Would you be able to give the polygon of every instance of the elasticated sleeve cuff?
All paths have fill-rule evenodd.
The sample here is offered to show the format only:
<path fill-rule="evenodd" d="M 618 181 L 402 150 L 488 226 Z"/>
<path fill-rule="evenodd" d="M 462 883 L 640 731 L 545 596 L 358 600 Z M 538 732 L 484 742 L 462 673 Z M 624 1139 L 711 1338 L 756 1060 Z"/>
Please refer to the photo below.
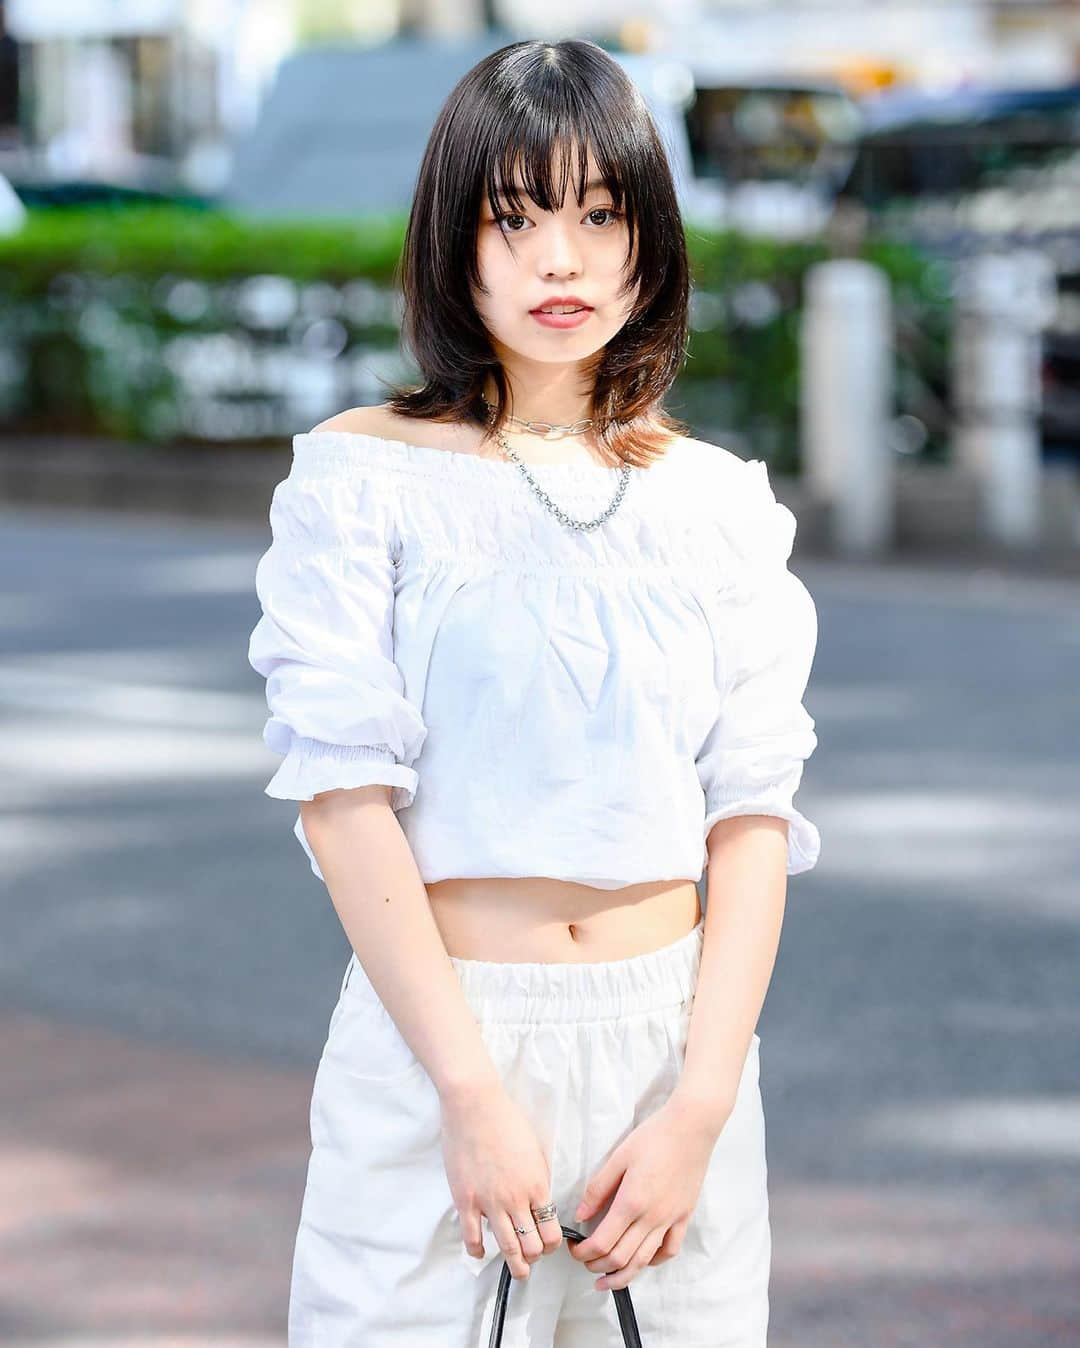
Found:
<path fill-rule="evenodd" d="M 763 462 L 746 462 L 738 509 L 724 513 L 726 536 L 739 576 L 718 594 L 714 613 L 718 656 L 718 705 L 715 719 L 695 758 L 704 798 L 705 866 L 708 862 L 708 833 L 719 820 L 739 815 L 762 814 L 788 819 L 788 874 L 798 874 L 815 866 L 820 852 L 820 833 L 794 803 L 805 763 L 817 746 L 815 722 L 802 703 L 818 642 L 816 604 L 800 579 L 787 568 L 795 536 L 795 517 L 773 494 Z"/>
<path fill-rule="evenodd" d="M 302 801 L 313 800 L 316 794 L 336 789 L 345 789 L 377 784 L 391 786 L 391 805 L 396 811 L 412 804 L 418 783 L 417 770 L 395 761 L 393 750 L 385 746 L 342 746 L 296 737 L 279 768 L 265 788 L 265 794 L 275 798 Z"/>
<path fill-rule="evenodd" d="M 317 793 L 379 783 L 391 786 L 395 810 L 412 804 L 420 778 L 415 765 L 428 731 L 418 705 L 411 699 L 395 659 L 393 633 L 397 536 L 393 494 L 377 474 L 342 473 L 332 465 L 307 468 L 294 459 L 292 473 L 275 488 L 270 509 L 272 544 L 256 566 L 256 589 L 263 612 L 249 639 L 248 660 L 265 679 L 269 716 L 262 731 L 265 744 L 284 759 L 264 790 L 279 799 L 312 800 Z"/>

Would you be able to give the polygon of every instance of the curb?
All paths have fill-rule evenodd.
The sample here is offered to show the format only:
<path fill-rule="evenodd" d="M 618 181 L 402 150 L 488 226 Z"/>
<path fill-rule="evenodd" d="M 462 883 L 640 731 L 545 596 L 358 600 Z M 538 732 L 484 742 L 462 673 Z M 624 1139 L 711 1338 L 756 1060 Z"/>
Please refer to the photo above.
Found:
<path fill-rule="evenodd" d="M 249 521 L 266 523 L 273 487 L 290 472 L 291 449 L 243 448 L 197 445 L 162 448 L 100 438 L 31 436 L 0 438 L 0 499 L 4 502 Z"/>

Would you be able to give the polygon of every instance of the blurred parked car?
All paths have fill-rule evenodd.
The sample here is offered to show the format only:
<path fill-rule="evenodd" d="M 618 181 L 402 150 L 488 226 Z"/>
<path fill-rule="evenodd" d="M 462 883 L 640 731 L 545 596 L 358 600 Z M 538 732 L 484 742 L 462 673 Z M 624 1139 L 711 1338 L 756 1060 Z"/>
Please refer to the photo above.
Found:
<path fill-rule="evenodd" d="M 701 202 L 711 195 L 713 225 L 771 237 L 808 238 L 819 236 L 832 214 L 834 197 L 853 163 L 860 119 L 857 101 L 839 85 L 826 81 L 718 80 L 695 70 L 693 95 L 683 111 L 683 130 L 692 171 L 693 192 Z"/>
<path fill-rule="evenodd" d="M 100 205 L 156 204 L 210 207 L 218 203 L 210 197 L 191 191 L 182 180 L 176 164 L 160 156 L 139 155 L 130 157 L 123 178 L 84 177 L 69 173 L 57 173 L 43 152 L 19 149 L 0 152 L 0 172 L 24 207 L 54 207 Z"/>

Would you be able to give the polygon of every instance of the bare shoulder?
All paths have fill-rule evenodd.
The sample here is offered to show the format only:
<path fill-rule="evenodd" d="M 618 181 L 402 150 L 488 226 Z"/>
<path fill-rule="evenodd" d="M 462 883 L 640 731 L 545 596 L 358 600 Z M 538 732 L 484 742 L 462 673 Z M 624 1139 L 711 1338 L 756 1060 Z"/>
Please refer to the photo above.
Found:
<path fill-rule="evenodd" d="M 312 428 L 312 432 L 341 432 L 367 434 L 384 437 L 391 436 L 395 419 L 384 404 L 349 408 L 326 419 Z"/>
<path fill-rule="evenodd" d="M 401 416 L 395 413 L 385 404 L 352 407 L 323 421 L 313 428 L 313 432 L 344 432 L 371 435 L 379 438 L 435 448 L 472 452 L 476 436 L 476 429 L 455 423 L 443 423 Z"/>

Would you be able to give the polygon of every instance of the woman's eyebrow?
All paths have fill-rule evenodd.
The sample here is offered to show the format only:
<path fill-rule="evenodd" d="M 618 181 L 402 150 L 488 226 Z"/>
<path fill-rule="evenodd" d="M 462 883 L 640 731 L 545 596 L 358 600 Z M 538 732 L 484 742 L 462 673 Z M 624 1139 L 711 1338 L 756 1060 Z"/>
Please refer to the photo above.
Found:
<path fill-rule="evenodd" d="M 592 179 L 587 182 L 585 192 L 586 196 L 591 192 L 601 188 L 605 188 L 606 184 L 603 179 Z M 508 190 L 496 188 L 495 195 L 497 199 L 507 201 L 511 199 Z M 523 183 L 514 183 L 513 188 L 519 197 L 528 195 L 527 189 Z"/>

